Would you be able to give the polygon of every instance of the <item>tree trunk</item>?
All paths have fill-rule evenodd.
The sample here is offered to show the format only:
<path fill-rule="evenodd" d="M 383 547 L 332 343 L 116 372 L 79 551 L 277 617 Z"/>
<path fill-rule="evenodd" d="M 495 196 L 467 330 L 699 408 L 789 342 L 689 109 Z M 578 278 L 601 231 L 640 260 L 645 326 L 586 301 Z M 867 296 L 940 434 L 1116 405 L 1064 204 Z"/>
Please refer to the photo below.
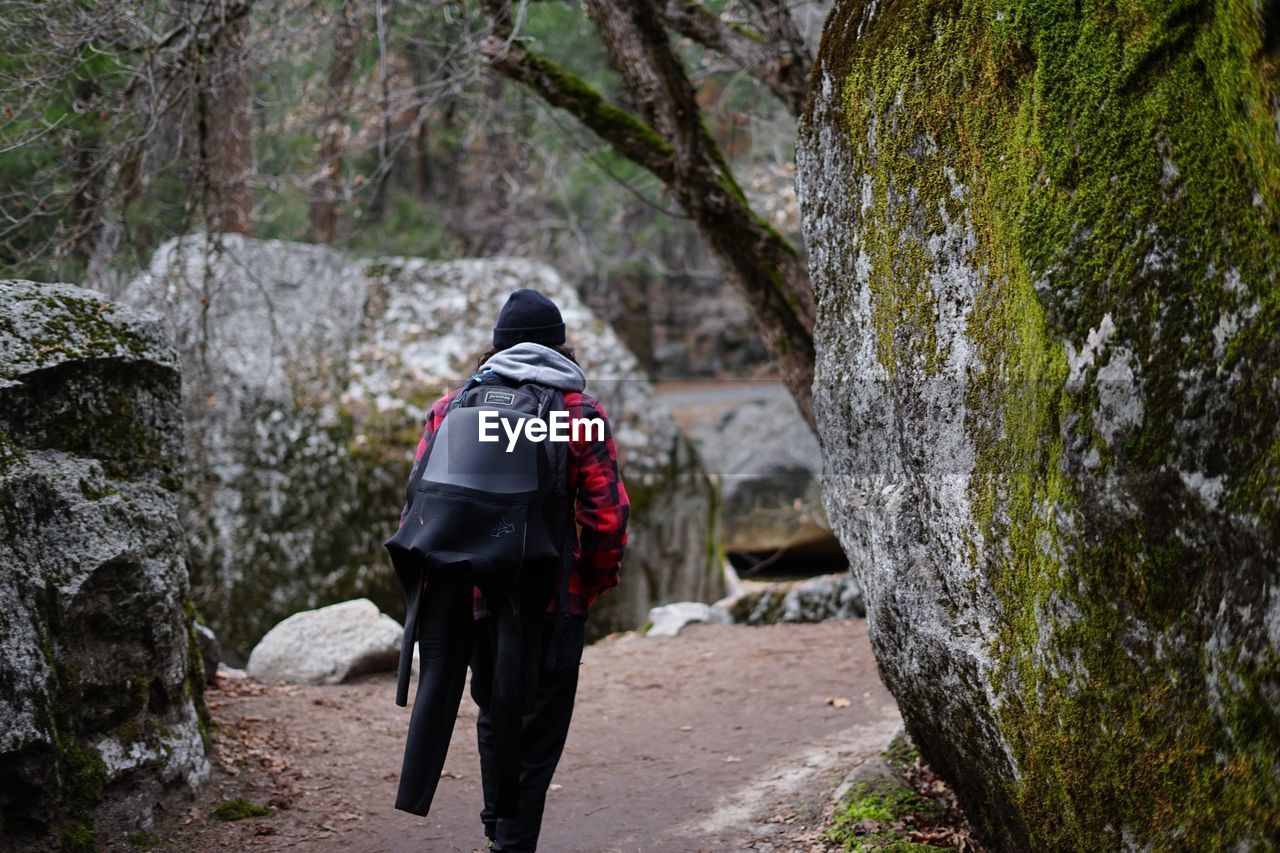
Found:
<path fill-rule="evenodd" d="M 343 154 L 348 132 L 347 123 L 351 100 L 351 84 L 359 40 L 359 29 L 355 0 L 344 0 L 340 11 L 328 76 L 325 109 L 321 124 L 317 158 L 319 171 L 313 187 L 309 210 L 309 238 L 314 243 L 331 244 L 335 238 L 338 214 L 338 203 L 344 194 L 342 175 Z"/>
<path fill-rule="evenodd" d="M 410 69 L 414 86 L 419 92 L 424 93 L 423 101 L 418 105 L 412 128 L 411 144 L 410 148 L 412 189 L 415 197 L 422 200 L 428 200 L 432 187 L 432 171 L 430 157 L 429 109 L 425 94 L 428 90 L 429 79 L 426 73 L 428 59 L 421 45 L 417 42 L 411 42 L 408 49 Z"/>
<path fill-rule="evenodd" d="M 624 156 L 656 175 L 695 223 L 726 277 L 742 294 L 758 331 L 804 418 L 813 427 L 812 394 L 815 355 L 813 343 L 814 305 L 807 267 L 794 248 L 751 208 L 706 127 L 693 88 L 664 28 L 662 16 L 652 0 L 585 0 L 587 8 L 637 114 L 615 108 L 582 81 L 512 41 L 509 13 L 500 0 L 490 0 L 489 9 L 496 33 L 481 45 L 496 70 L 534 91 L 549 104 L 569 112 Z"/>
<path fill-rule="evenodd" d="M 253 192 L 249 182 L 254 172 L 252 144 L 252 90 L 245 50 L 251 0 L 227 0 L 213 22 L 208 56 L 201 70 L 199 105 L 202 168 L 206 186 L 205 210 L 209 232 L 252 234 Z"/>

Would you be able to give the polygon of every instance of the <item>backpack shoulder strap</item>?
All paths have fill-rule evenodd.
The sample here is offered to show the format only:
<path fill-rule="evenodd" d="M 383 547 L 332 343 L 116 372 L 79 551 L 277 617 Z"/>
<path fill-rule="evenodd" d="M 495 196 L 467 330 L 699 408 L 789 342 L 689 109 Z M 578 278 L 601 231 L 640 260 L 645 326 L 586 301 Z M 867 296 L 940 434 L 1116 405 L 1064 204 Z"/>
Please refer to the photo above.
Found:
<path fill-rule="evenodd" d="M 557 532 L 560 559 L 556 612 L 563 618 L 569 614 L 569 582 L 573 567 L 573 530 L 574 518 L 567 480 L 568 476 L 569 447 L 567 442 L 548 442 L 543 445 L 547 448 L 553 510 L 556 525 L 560 528 Z M 546 420 L 552 411 L 567 411 L 563 393 L 558 389 L 533 383 L 522 386 L 538 398 L 538 416 Z"/>
<path fill-rule="evenodd" d="M 574 534 L 574 516 L 568 482 L 569 443 L 565 442 L 548 442 L 553 481 L 552 498 L 555 506 L 554 514 L 562 528 L 559 532 L 560 561 L 556 607 L 558 616 L 563 619 L 569 615 L 569 586 L 574 564 L 573 548 Z M 559 389 L 548 388 L 545 411 L 563 411 L 567 409 L 563 394 Z"/>
<path fill-rule="evenodd" d="M 568 444 L 563 442 L 548 442 L 549 452 L 553 477 L 553 493 L 560 497 L 567 497 Z M 559 389 L 544 387 L 543 391 L 545 396 L 540 406 L 540 417 L 548 418 L 552 411 L 562 411 L 566 410 L 563 394 Z"/>

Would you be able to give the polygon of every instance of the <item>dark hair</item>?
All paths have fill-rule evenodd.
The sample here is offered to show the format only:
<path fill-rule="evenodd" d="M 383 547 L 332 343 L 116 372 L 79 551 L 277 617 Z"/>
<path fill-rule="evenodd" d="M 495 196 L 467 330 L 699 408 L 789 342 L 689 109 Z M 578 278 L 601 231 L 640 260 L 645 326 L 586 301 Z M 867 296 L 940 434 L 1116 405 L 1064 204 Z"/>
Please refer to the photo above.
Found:
<path fill-rule="evenodd" d="M 549 348 L 564 356 L 574 363 L 578 364 L 574 348 L 564 344 L 549 346 Z M 480 356 L 476 364 L 477 371 L 490 359 L 507 347 L 490 347 L 484 354 Z"/>

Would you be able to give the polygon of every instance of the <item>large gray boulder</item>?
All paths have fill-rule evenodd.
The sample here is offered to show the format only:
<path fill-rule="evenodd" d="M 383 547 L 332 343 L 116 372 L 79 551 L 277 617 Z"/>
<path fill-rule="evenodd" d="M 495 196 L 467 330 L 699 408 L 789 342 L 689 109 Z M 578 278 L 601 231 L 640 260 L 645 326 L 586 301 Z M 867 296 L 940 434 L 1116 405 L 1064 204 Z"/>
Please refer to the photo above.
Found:
<path fill-rule="evenodd" d="M 464 381 L 488 343 L 496 314 L 512 289 L 535 286 L 558 302 L 589 378 L 588 391 L 600 397 L 613 421 L 623 472 L 633 505 L 632 536 L 622 587 L 599 600 L 591 624 L 596 632 L 638 626 L 654 603 L 720 595 L 713 490 L 677 425 L 658 403 L 637 362 L 608 326 L 589 312 L 571 287 L 546 265 L 513 259 L 441 262 L 396 258 L 361 261 L 323 247 L 226 235 L 213 244 L 200 236 L 171 241 L 157 250 L 147 272 L 130 283 L 122 298 L 166 315 L 184 364 L 189 466 L 184 506 L 198 604 L 232 659 L 242 659 L 268 628 L 292 613 L 351 598 L 368 597 L 389 614 L 403 614 L 401 594 L 381 544 L 396 527 L 412 457 L 428 407 L 441 392 Z"/>
<path fill-rule="evenodd" d="M 337 684 L 359 675 L 396 669 L 403 633 L 402 626 L 367 599 L 357 599 L 294 614 L 269 630 L 251 652 L 245 669 L 249 676 L 262 683 Z"/>
<path fill-rule="evenodd" d="M 800 193 L 818 308 L 815 410 L 822 439 L 827 513 L 866 591 L 871 637 L 882 672 L 922 753 L 949 781 L 994 850 L 1271 849 L 1280 833 L 1280 166 L 1274 9 L 1265 4 L 1128 5 L 845 1 L 836 4 L 827 23 L 799 148 Z"/>
<path fill-rule="evenodd" d="M 726 551 L 768 554 L 782 550 L 797 552 L 839 552 L 821 502 L 821 451 L 816 437 L 801 416 L 790 395 L 745 402 L 715 419 L 697 424 L 692 433 L 707 471 L 717 478 L 721 495 L 722 541 Z"/>
<path fill-rule="evenodd" d="M 208 774 L 199 714 L 203 678 L 198 654 L 191 656 L 191 616 L 177 505 L 182 441 L 178 358 L 159 326 L 78 287 L 5 280 L 0 283 L 0 609 L 0 836 L 8 840 L 54 829 L 72 839 L 92 840 L 95 820 L 111 812 L 114 824 L 147 825 L 160 787 L 197 784 Z"/>

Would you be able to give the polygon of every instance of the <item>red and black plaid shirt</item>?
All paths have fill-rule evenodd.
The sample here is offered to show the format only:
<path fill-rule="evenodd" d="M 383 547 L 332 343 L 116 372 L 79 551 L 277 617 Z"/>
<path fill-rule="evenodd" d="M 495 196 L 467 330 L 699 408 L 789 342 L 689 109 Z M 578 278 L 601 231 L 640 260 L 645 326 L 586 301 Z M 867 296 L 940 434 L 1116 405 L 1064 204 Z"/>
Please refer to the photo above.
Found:
<path fill-rule="evenodd" d="M 574 503 L 574 514 L 578 536 L 574 544 L 574 567 L 569 579 L 568 601 L 571 612 L 584 617 L 601 592 L 619 584 L 620 566 L 626 543 L 630 504 L 618 467 L 616 448 L 607 414 L 599 401 L 586 394 L 569 391 L 562 395 L 571 420 L 598 418 L 605 424 L 603 441 L 570 440 L 567 473 L 567 491 Z M 458 390 L 438 398 L 428 415 L 414 461 L 420 461 Z M 478 588 L 475 592 L 477 618 L 486 611 Z M 401 525 L 410 509 L 407 504 L 401 515 Z"/>

